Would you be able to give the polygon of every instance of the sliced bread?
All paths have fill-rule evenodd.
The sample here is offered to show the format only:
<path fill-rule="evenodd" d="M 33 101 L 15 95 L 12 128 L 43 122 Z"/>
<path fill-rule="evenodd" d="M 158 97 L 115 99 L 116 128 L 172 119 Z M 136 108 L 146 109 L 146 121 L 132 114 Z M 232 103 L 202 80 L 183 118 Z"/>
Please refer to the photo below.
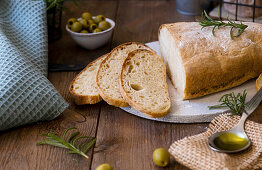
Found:
<path fill-rule="evenodd" d="M 164 116 L 169 112 L 171 104 L 168 92 L 168 87 L 166 81 L 166 69 L 165 65 L 164 60 L 155 53 L 147 50 L 140 49 L 134 51 L 130 53 L 124 62 L 122 68 L 120 78 L 120 90 L 123 97 L 127 101 L 129 105 L 147 115 L 151 117 L 160 117 Z"/>
<path fill-rule="evenodd" d="M 73 80 L 70 85 L 69 90 L 73 98 L 75 103 L 78 105 L 89 104 L 94 104 L 100 102 L 102 99 L 100 95 L 99 94 L 96 83 L 96 76 L 99 66 L 103 60 L 107 55 L 108 54 L 106 54 L 95 60 L 86 66 Z"/>
<path fill-rule="evenodd" d="M 145 45 L 141 43 L 133 42 L 129 42 L 131 43 L 126 43 L 114 48 L 102 62 L 99 67 L 97 74 L 96 81 L 99 92 L 101 97 L 109 104 L 118 107 L 127 107 L 128 103 L 125 101 L 121 95 L 120 91 L 120 87 L 119 83 L 121 68 L 124 61 L 130 52 L 135 50 L 138 49 L 147 49 L 153 51 L 152 49 Z"/>

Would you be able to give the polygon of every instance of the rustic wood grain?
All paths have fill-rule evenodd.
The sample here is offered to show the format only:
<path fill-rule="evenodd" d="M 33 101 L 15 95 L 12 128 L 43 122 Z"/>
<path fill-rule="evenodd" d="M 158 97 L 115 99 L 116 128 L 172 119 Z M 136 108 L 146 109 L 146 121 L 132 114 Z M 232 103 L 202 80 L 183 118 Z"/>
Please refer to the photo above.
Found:
<path fill-rule="evenodd" d="M 94 105 L 77 106 L 73 103 L 68 90 L 69 85 L 72 79 L 76 76 L 77 72 L 55 72 L 53 73 L 49 73 L 48 78 L 59 92 L 71 106 L 57 118 L 48 122 L 43 122 L 12 129 L 1 133 L 0 136 L 0 169 L 20 170 L 51 169 L 63 170 L 66 169 L 89 169 L 91 165 L 92 155 L 92 149 L 88 154 L 90 158 L 89 160 L 77 155 L 67 155 L 65 149 L 58 148 L 46 145 L 40 146 L 36 146 L 37 142 L 44 139 L 40 134 L 47 133 L 52 130 L 60 136 L 66 128 L 76 126 L 83 135 L 87 135 L 96 136 L 97 122 L 99 115 L 101 103 Z M 87 64 L 106 52 L 110 51 L 111 47 L 111 43 L 108 44 L 96 50 L 90 51 L 84 49 L 76 45 L 64 28 L 67 19 L 73 17 L 79 16 L 84 11 L 89 11 L 95 15 L 103 13 L 110 18 L 114 19 L 117 5 L 116 1 L 103 1 L 102 3 L 97 1 L 81 1 L 79 4 L 79 8 L 74 6 L 71 2 L 66 2 L 65 6 L 71 10 L 71 13 L 63 13 L 62 24 L 62 38 L 55 42 L 49 44 L 49 63 L 56 64 Z"/>
<path fill-rule="evenodd" d="M 158 41 L 158 29 L 161 24 L 168 23 L 183 21 L 194 21 L 194 17 L 190 16 L 183 16 L 176 12 L 175 7 L 175 1 L 171 0 L 164 0 L 144 1 L 136 0 L 126 1 L 124 0 L 119 2 L 118 9 L 116 16 L 116 28 L 114 32 L 113 42 L 113 46 L 116 46 L 125 42 L 134 41 L 143 42 Z"/>
<path fill-rule="evenodd" d="M 105 162 L 111 164 L 116 169 L 126 170 L 141 169 L 159 169 L 153 164 L 152 157 L 153 150 L 159 147 L 163 147 L 167 149 L 174 141 L 190 135 L 197 134 L 206 130 L 207 124 L 174 124 L 157 122 L 140 118 L 129 114 L 118 108 L 103 103 L 101 110 L 97 135 L 97 143 L 94 152 L 92 164 L 92 169 Z M 157 40 L 158 29 L 161 24 L 180 21 L 193 21 L 194 17 L 183 16 L 175 12 L 175 1 L 133 1 L 119 1 L 118 10 L 116 16 L 116 21 L 117 25 L 113 37 L 113 46 L 115 46 L 125 42 L 132 41 L 148 42 Z M 180 165 L 173 160 L 171 165 L 167 169 L 187 169 Z"/>
<path fill-rule="evenodd" d="M 95 169 L 100 163 L 109 163 L 113 166 L 115 170 L 134 170 L 161 169 L 155 166 L 152 161 L 152 154 L 154 150 L 159 147 L 167 148 L 176 140 L 206 131 L 208 123 L 188 124 L 176 124 L 159 122 L 143 119 L 127 113 L 120 109 L 109 105 L 103 102 L 93 105 L 76 106 L 73 102 L 68 91 L 68 87 L 72 79 L 76 76 L 77 72 L 57 72 L 55 73 L 49 73 L 49 79 L 60 93 L 71 106 L 57 118 L 51 121 L 37 123 L 16 128 L 0 133 L 0 169 L 8 169 L 13 170 L 20 169 L 24 170 L 45 169 Z M 175 11 L 175 0 L 85 0 L 79 2 L 79 7 L 75 7 L 70 1 L 65 2 L 65 6 L 71 9 L 71 13 L 63 13 L 62 23 L 63 27 L 62 31 L 63 37 L 59 40 L 49 44 L 49 63 L 54 64 L 87 64 L 96 58 L 108 52 L 116 46 L 122 43 L 132 41 L 144 42 L 157 41 L 157 37 L 158 29 L 161 24 L 182 21 L 194 21 L 194 17 L 180 15 Z M 73 17 L 79 16 L 84 11 L 88 11 L 95 15 L 99 14 L 103 14 L 116 21 L 116 27 L 111 41 L 104 46 L 96 50 L 88 51 L 76 45 L 64 28 L 67 19 Z M 97 136 L 97 142 L 94 149 L 89 152 L 90 159 L 88 160 L 77 155 L 67 155 L 66 150 L 49 146 L 36 146 L 36 142 L 44 139 L 40 134 L 49 132 L 51 129 L 59 135 L 67 128 L 75 125 L 84 135 Z M 261 105 L 249 119 L 262 123 L 262 107 Z M 188 169 L 172 159 L 171 163 L 168 167 L 163 169 Z"/>

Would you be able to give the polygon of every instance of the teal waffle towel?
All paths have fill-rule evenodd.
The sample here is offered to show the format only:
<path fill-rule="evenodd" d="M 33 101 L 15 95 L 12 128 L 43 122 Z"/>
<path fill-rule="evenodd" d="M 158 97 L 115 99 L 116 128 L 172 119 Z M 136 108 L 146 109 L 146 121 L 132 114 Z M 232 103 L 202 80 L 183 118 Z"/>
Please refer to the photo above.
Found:
<path fill-rule="evenodd" d="M 48 60 L 47 53 L 47 38 L 46 15 L 46 8 L 44 0 L 0 0 L 0 131 L 26 124 L 34 122 L 54 119 L 68 107 L 68 105 L 46 77 Z"/>

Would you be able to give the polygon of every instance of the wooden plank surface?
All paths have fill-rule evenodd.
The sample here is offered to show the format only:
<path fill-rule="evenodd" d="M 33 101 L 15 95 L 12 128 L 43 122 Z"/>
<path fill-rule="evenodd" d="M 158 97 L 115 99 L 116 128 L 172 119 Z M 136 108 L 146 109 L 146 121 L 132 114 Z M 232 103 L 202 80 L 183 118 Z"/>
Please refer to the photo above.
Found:
<path fill-rule="evenodd" d="M 109 106 L 103 102 L 101 110 L 97 135 L 97 142 L 92 163 L 92 169 L 93 169 L 103 162 L 111 163 L 110 164 L 117 169 L 127 170 L 136 169 L 159 169 L 152 163 L 152 154 L 155 148 L 161 147 L 168 148 L 172 142 L 178 139 L 205 131 L 206 124 L 173 124 L 156 122 L 140 118 L 129 114 L 118 108 Z M 182 16 L 175 12 L 175 1 L 136 1 L 122 1 L 120 0 L 116 17 L 116 21 L 117 25 L 114 33 L 113 42 L 113 46 L 115 46 L 125 42 L 134 41 L 146 42 L 157 41 L 158 37 L 158 29 L 161 24 L 180 21 L 193 21 L 195 17 Z M 173 161 L 170 167 L 165 169 L 183 169 L 185 168 Z"/>
<path fill-rule="evenodd" d="M 154 150 L 159 147 L 167 148 L 176 140 L 206 131 L 208 123 L 188 124 L 175 124 L 159 122 L 143 119 L 127 113 L 120 109 L 109 105 L 104 102 L 93 105 L 78 106 L 73 103 L 68 91 L 68 87 L 72 79 L 76 76 L 77 72 L 58 72 L 49 74 L 48 78 L 60 93 L 71 106 L 56 119 L 48 122 L 42 122 L 13 129 L 0 133 L 0 169 L 26 169 L 88 169 L 95 169 L 100 163 L 109 163 L 113 166 L 115 170 L 132 170 L 161 169 L 155 166 L 152 161 L 152 154 Z M 55 42 L 49 44 L 49 63 L 54 64 L 87 64 L 96 58 L 108 52 L 116 46 L 122 43 L 132 41 L 145 42 L 156 41 L 159 26 L 164 23 L 183 21 L 194 21 L 194 17 L 180 15 L 175 10 L 175 0 L 87 0 L 80 2 L 80 7 L 74 7 L 71 2 L 65 2 L 65 6 L 71 9 L 71 13 L 63 12 L 62 27 L 63 25 L 63 35 L 61 39 Z M 73 17 L 79 16 L 84 11 L 88 11 L 95 15 L 99 14 L 103 14 L 116 21 L 116 27 L 111 41 L 106 45 L 96 50 L 88 51 L 76 45 L 64 28 L 67 19 Z M 97 141 L 93 150 L 88 153 L 91 159 L 86 159 L 77 155 L 67 155 L 66 150 L 49 146 L 36 146 L 36 142 L 44 139 L 40 134 L 49 132 L 52 128 L 56 133 L 61 135 L 64 130 L 72 126 L 76 126 L 85 135 L 97 136 Z M 261 105 L 249 119 L 262 123 L 262 117 L 260 113 L 262 109 Z M 187 169 L 172 159 L 170 166 L 162 169 Z"/>
<path fill-rule="evenodd" d="M 0 169 L 18 170 L 53 169 L 59 170 L 70 169 L 89 169 L 91 165 L 92 155 L 92 150 L 88 154 L 90 158 L 87 160 L 81 156 L 75 155 L 67 155 L 65 149 L 58 148 L 50 146 L 36 146 L 37 142 L 44 139 L 41 135 L 43 133 L 48 133 L 51 129 L 60 136 L 66 128 L 76 126 L 83 135 L 87 135 L 96 136 L 97 122 L 99 115 L 101 103 L 93 105 L 78 106 L 73 103 L 68 90 L 69 85 L 72 79 L 76 76 L 77 72 L 52 72 L 54 73 L 49 73 L 48 78 L 60 93 L 70 105 L 68 109 L 57 118 L 55 120 L 48 122 L 43 122 L 12 129 L 1 133 L 0 136 Z M 117 5 L 117 1 L 103 1 L 102 3 L 98 1 L 82 1 L 79 3 L 80 7 L 76 7 L 70 2 L 66 2 L 65 6 L 70 9 L 70 13 L 64 11 L 62 21 L 62 38 L 56 42 L 49 43 L 49 63 L 54 64 L 87 64 L 101 55 L 110 51 L 111 47 L 111 43 L 110 43 L 99 49 L 91 51 L 86 50 L 81 47 L 77 46 L 66 31 L 65 27 L 67 19 L 72 17 L 81 16 L 82 11 L 89 11 L 95 15 L 104 14 L 110 18 L 114 19 Z"/>

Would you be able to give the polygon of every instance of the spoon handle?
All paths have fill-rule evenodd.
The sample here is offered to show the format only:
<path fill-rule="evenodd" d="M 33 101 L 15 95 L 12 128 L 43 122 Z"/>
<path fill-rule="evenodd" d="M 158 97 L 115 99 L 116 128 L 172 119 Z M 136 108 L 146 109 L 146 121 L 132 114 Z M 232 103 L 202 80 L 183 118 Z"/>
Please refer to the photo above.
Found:
<path fill-rule="evenodd" d="M 243 131 L 244 133 L 244 127 L 245 121 L 249 115 L 253 113 L 256 108 L 257 108 L 260 103 L 262 99 L 262 88 L 260 88 L 260 90 L 254 95 L 250 101 L 246 103 L 246 106 L 242 114 L 240 121 L 238 123 L 233 129 L 237 131 Z"/>
<path fill-rule="evenodd" d="M 258 92 L 254 95 L 250 101 L 246 103 L 246 105 L 245 110 L 248 115 L 250 115 L 259 105 L 262 99 L 262 88 L 260 88 Z"/>
<path fill-rule="evenodd" d="M 238 123 L 234 128 L 234 130 L 239 131 L 243 131 L 244 133 L 244 125 L 246 120 L 249 115 L 248 112 L 247 114 L 245 110 L 242 114 L 242 115 Z"/>

